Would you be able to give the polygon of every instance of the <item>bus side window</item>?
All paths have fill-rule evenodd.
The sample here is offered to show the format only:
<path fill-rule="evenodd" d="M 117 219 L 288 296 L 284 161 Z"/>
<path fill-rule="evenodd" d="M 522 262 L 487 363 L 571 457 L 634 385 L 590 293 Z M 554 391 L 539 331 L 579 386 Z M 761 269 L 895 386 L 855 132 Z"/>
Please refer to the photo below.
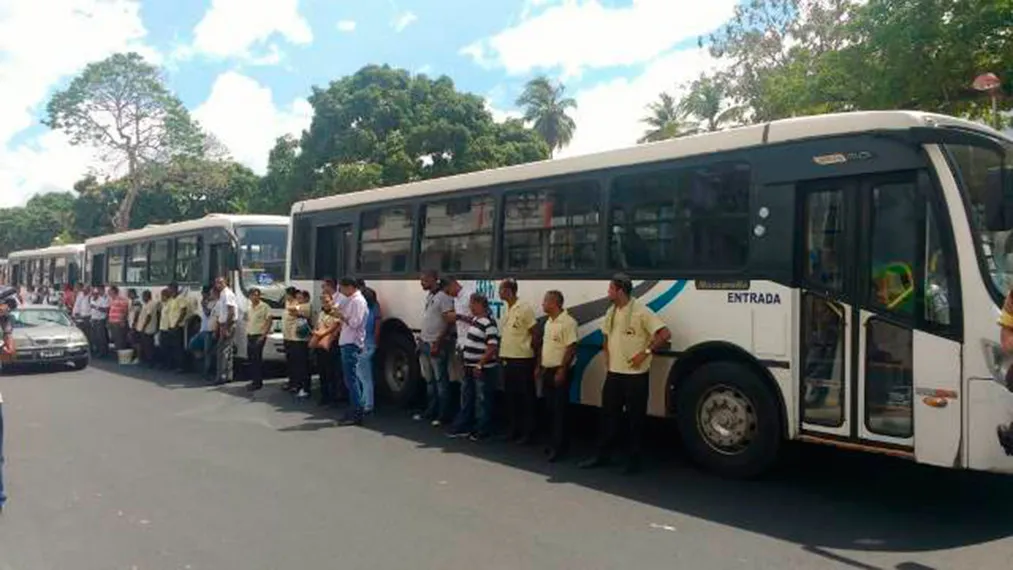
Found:
<path fill-rule="evenodd" d="M 944 252 L 940 226 L 931 205 L 927 204 L 926 226 L 925 295 L 925 321 L 945 326 L 951 325 L 951 308 L 950 297 L 952 289 L 949 271 L 950 266 Z"/>
<path fill-rule="evenodd" d="M 918 256 L 918 210 L 925 204 L 918 196 L 915 185 L 909 182 L 880 184 L 872 189 L 872 200 L 870 238 L 871 243 L 869 297 L 870 302 L 892 312 L 914 316 L 915 296 L 914 269 Z"/>

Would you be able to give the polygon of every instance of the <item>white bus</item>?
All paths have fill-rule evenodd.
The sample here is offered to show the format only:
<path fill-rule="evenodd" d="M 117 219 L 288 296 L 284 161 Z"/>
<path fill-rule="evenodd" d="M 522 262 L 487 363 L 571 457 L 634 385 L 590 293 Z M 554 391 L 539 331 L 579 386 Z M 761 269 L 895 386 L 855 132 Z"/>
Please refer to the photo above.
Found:
<path fill-rule="evenodd" d="M 581 332 L 571 402 L 599 406 L 605 369 L 601 348 L 608 278 L 623 271 L 635 279 L 635 295 L 668 323 L 673 341 L 652 366 L 649 413 L 676 421 L 689 454 L 702 465 L 726 474 L 748 476 L 770 466 L 783 440 L 797 440 L 888 454 L 944 467 L 1013 472 L 1013 453 L 1007 427 L 1013 420 L 1013 393 L 1004 385 L 1005 360 L 999 355 L 997 318 L 1013 270 L 1013 204 L 1006 168 L 1013 159 L 1013 143 L 996 131 L 971 122 L 936 115 L 893 111 L 840 114 L 791 119 L 624 149 L 304 201 L 293 206 L 289 281 L 318 290 L 321 278 L 351 273 L 370 282 L 384 308 L 381 387 L 404 403 L 420 391 L 414 334 L 419 329 L 423 298 L 417 277 L 424 268 L 450 273 L 495 299 L 498 279 L 517 277 L 522 298 L 538 306 L 545 290 L 561 289 Z"/>
<path fill-rule="evenodd" d="M 6 258 L 0 258 L 0 285 L 10 285 L 10 269 L 8 261 Z"/>
<path fill-rule="evenodd" d="M 88 239 L 85 243 L 87 275 L 88 282 L 93 285 L 118 285 L 124 292 L 130 289 L 151 290 L 155 299 L 170 282 L 178 282 L 182 293 L 189 297 L 191 309 L 185 332 L 186 341 L 199 332 L 200 320 L 196 312 L 203 286 L 210 286 L 216 276 L 227 276 L 240 301 L 241 309 L 246 307 L 246 293 L 252 288 L 261 289 L 263 301 L 271 307 L 273 318 L 280 319 L 284 301 L 284 286 L 289 218 L 281 216 L 229 215 L 212 214 L 200 219 L 162 225 L 153 225 L 140 229 Z M 264 360 L 284 360 L 284 353 L 280 334 L 272 334 L 265 347 Z M 246 335 L 241 322 L 237 334 L 237 357 L 246 357 Z M 280 333 L 280 320 L 275 321 L 275 330 Z"/>
<path fill-rule="evenodd" d="M 84 244 L 68 244 L 39 249 L 10 252 L 7 260 L 10 283 L 24 291 L 42 286 L 51 288 L 69 285 L 73 286 L 82 280 L 84 264 Z"/>

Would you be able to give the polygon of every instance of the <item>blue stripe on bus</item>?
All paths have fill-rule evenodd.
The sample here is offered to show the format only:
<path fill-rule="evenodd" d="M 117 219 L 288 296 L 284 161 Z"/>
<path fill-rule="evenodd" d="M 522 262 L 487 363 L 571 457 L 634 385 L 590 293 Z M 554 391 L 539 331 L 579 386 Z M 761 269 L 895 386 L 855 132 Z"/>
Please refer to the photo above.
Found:
<path fill-rule="evenodd" d="M 583 376 L 589 364 L 600 350 L 604 342 L 604 336 L 600 328 L 579 340 L 576 352 L 576 361 L 574 366 L 573 381 L 571 386 L 570 401 L 574 403 L 580 403 L 581 387 Z M 659 312 L 672 303 L 685 288 L 688 282 L 684 280 L 677 280 L 671 286 L 657 297 L 646 304 L 655 313 Z"/>

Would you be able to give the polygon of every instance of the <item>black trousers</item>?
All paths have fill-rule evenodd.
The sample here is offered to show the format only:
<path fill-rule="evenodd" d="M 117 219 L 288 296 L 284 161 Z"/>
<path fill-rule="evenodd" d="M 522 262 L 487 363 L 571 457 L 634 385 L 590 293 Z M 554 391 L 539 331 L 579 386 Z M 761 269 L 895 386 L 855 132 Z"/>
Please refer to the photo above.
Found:
<path fill-rule="evenodd" d="M 529 438 L 533 436 L 536 428 L 536 389 L 534 373 L 535 359 L 504 359 L 503 371 L 506 400 L 507 424 L 507 432 L 510 437 L 516 437 L 520 436 Z"/>
<path fill-rule="evenodd" d="M 285 341 L 286 354 L 289 376 L 289 383 L 293 388 L 306 390 L 307 392 L 311 392 L 311 379 L 309 373 L 309 350 L 307 342 L 293 341 Z"/>
<path fill-rule="evenodd" d="M 185 353 L 184 332 L 182 327 L 177 327 L 169 330 L 170 345 L 169 354 L 169 366 L 174 370 L 183 370 L 185 361 Z"/>
<path fill-rule="evenodd" d="M 252 384 L 256 386 L 263 386 L 263 354 L 266 337 L 263 335 L 248 335 L 247 340 L 247 354 L 249 373 Z"/>
<path fill-rule="evenodd" d="M 542 375 L 543 393 L 550 423 L 550 446 L 557 451 L 565 451 L 569 448 L 568 412 L 570 396 L 570 390 L 572 370 L 566 369 L 562 383 L 557 383 L 556 378 L 558 367 L 543 368 Z"/>
<path fill-rule="evenodd" d="M 109 333 L 106 319 L 93 319 L 91 322 L 93 334 L 93 350 L 95 355 L 100 358 L 106 357 L 109 353 Z"/>
<path fill-rule="evenodd" d="M 154 334 L 137 333 L 140 350 L 140 358 L 142 363 L 148 366 L 151 366 L 155 364 L 155 357 Z"/>
<path fill-rule="evenodd" d="M 643 434 L 646 420 L 649 391 L 649 373 L 631 375 L 609 372 L 606 377 L 602 397 L 602 422 L 599 446 L 599 454 L 604 457 L 609 456 L 616 446 L 620 426 L 623 419 L 624 408 L 629 427 L 629 460 L 639 460 L 642 452 Z"/>
<path fill-rule="evenodd" d="M 337 389 L 337 378 L 334 353 L 332 349 L 314 348 L 320 384 L 320 399 L 321 403 L 327 403 L 336 402 L 338 394 Z"/>

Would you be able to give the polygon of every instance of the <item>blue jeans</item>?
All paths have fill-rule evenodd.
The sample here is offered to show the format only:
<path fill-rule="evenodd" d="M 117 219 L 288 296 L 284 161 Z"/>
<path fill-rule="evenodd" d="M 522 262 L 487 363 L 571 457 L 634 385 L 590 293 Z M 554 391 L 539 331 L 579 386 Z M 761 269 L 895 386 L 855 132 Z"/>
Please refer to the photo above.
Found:
<path fill-rule="evenodd" d="M 216 360 L 216 349 L 215 351 L 216 340 L 210 331 L 202 331 L 197 335 L 190 339 L 188 348 L 191 353 L 201 352 L 203 360 L 203 367 L 202 371 L 205 377 L 211 377 L 213 368 Z"/>
<path fill-rule="evenodd" d="M 357 373 L 363 410 L 367 413 L 372 412 L 374 408 L 374 388 L 373 357 L 377 348 L 367 344 L 359 355 L 357 363 Z"/>
<path fill-rule="evenodd" d="M 3 412 L 2 414 L 3 406 L 0 402 L 0 506 L 1 508 L 6 501 L 6 497 L 3 482 L 3 468 L 4 464 L 3 445 L 3 437 L 4 433 L 3 426 Z"/>
<path fill-rule="evenodd" d="M 363 409 L 363 405 L 357 373 L 357 368 L 361 350 L 359 347 L 353 344 L 340 345 L 340 356 L 345 385 L 348 390 L 349 398 L 353 413 L 361 414 Z"/>
<path fill-rule="evenodd" d="M 443 350 L 436 356 L 431 356 L 431 343 L 423 342 L 419 346 L 420 354 L 419 359 L 422 376 L 426 380 L 427 388 L 427 406 L 423 416 L 429 420 L 438 420 L 445 423 L 450 421 L 451 406 L 448 363 L 449 359 L 449 353 L 447 349 Z"/>
<path fill-rule="evenodd" d="M 465 367 L 461 390 L 461 406 L 453 425 L 453 433 L 474 433 L 484 438 L 492 435 L 493 398 L 501 368 L 498 365 L 480 370 L 482 374 L 477 374 L 478 369 L 471 367 Z"/>

